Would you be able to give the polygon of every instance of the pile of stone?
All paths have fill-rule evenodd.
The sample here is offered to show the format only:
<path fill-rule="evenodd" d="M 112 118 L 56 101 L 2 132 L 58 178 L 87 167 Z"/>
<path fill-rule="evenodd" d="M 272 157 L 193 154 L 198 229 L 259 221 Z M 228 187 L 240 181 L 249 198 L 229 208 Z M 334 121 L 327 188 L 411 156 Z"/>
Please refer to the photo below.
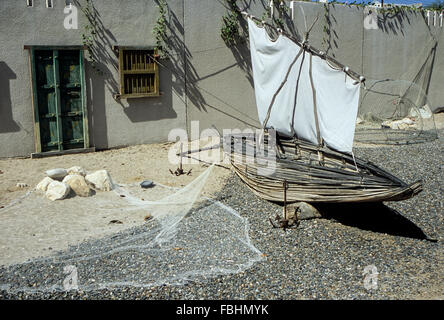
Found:
<path fill-rule="evenodd" d="M 53 201 L 65 199 L 72 192 L 75 196 L 85 197 L 91 196 L 96 191 L 111 191 L 114 186 L 111 178 L 109 174 L 106 170 L 99 170 L 89 174 L 82 168 L 78 166 L 75 166 L 68 169 L 58 168 L 46 171 L 46 176 L 36 187 L 37 191 L 43 192 L 47 198 Z"/>
<path fill-rule="evenodd" d="M 411 129 L 415 129 L 417 126 L 415 120 L 416 119 L 411 117 L 407 117 L 400 120 L 392 120 L 394 121 L 388 120 L 383 122 L 381 126 L 384 128 L 398 129 L 400 130 Z"/>

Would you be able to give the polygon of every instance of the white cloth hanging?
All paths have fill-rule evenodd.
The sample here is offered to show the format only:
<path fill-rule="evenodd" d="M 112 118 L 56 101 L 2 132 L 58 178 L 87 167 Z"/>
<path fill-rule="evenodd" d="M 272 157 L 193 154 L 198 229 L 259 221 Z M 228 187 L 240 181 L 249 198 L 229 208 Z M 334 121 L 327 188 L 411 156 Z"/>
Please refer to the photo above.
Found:
<path fill-rule="evenodd" d="M 312 56 L 312 74 L 316 95 L 316 102 L 320 134 L 322 138 L 328 146 L 342 152 L 351 152 L 353 143 L 358 106 L 360 86 L 341 70 L 336 70 L 330 67 L 325 60 L 317 56 Z M 313 94 L 309 75 L 310 53 L 304 51 L 296 61 L 291 70 L 287 81 L 277 96 L 273 106 L 266 127 L 273 128 L 280 133 L 289 136 L 295 133 L 298 138 L 317 144 L 318 143 L 314 113 Z M 249 17 L 248 21 L 250 45 L 255 93 L 259 119 L 263 126 L 273 96 L 281 84 L 291 64 L 301 49 L 298 45 L 283 35 L 272 41 L 264 28 L 258 26 Z M 300 73 L 294 119 L 293 131 L 291 126 L 298 75 L 301 68 Z"/>

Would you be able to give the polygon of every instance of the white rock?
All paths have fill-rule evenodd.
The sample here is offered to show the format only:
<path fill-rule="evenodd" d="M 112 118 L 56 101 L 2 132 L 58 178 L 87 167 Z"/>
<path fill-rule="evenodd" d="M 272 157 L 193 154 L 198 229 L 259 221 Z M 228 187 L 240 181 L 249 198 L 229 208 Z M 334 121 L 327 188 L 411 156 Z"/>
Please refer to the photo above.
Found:
<path fill-rule="evenodd" d="M 419 116 L 422 118 L 427 119 L 432 117 L 432 113 L 433 113 L 428 105 L 429 104 L 426 104 L 422 106 L 416 109 L 417 108 L 411 108 L 409 114 L 410 116 L 414 117 L 418 117 L 418 110 L 419 112 Z"/>
<path fill-rule="evenodd" d="M 53 169 L 46 171 L 46 175 L 51 178 L 56 180 L 60 180 L 60 181 L 68 174 L 66 169 L 60 168 L 55 168 L 57 169 Z"/>
<path fill-rule="evenodd" d="M 361 124 L 365 121 L 359 117 L 357 117 L 356 122 L 356 124 Z"/>
<path fill-rule="evenodd" d="M 104 191 L 109 191 L 113 189 L 113 184 L 112 180 L 110 176 L 106 170 L 99 170 L 95 172 L 87 175 L 86 174 L 85 180 L 89 183 L 93 185 L 96 189 Z"/>
<path fill-rule="evenodd" d="M 410 128 L 415 126 L 415 122 L 411 119 L 407 117 L 400 120 L 396 120 L 392 121 L 388 120 L 383 122 L 382 125 L 382 127 L 394 129 L 400 129 L 402 130 Z"/>
<path fill-rule="evenodd" d="M 408 123 L 402 123 L 398 124 L 397 130 L 398 129 L 403 130 L 407 129 L 411 127 Z"/>
<path fill-rule="evenodd" d="M 25 188 L 29 186 L 28 184 L 24 183 L 18 183 L 17 182 L 16 187 L 21 188 Z"/>
<path fill-rule="evenodd" d="M 92 191 L 86 182 L 84 177 L 82 175 L 78 174 L 70 174 L 72 175 L 67 175 L 63 180 L 62 182 L 68 184 L 75 194 L 82 197 L 87 197 L 91 195 Z"/>
<path fill-rule="evenodd" d="M 47 189 L 46 194 L 45 194 L 47 198 L 53 201 L 57 200 L 61 200 L 65 198 L 69 194 L 70 190 L 70 186 L 66 183 L 57 181 L 53 181 L 48 185 Z"/>
<path fill-rule="evenodd" d="M 49 177 L 45 177 L 42 181 L 37 184 L 36 189 L 37 191 L 46 192 L 49 184 L 54 181 L 54 180 Z"/>
<path fill-rule="evenodd" d="M 73 175 L 75 174 L 83 176 L 83 177 L 86 176 L 86 172 L 82 167 L 78 166 L 74 166 L 72 167 L 67 169 L 68 176 L 69 175 Z"/>

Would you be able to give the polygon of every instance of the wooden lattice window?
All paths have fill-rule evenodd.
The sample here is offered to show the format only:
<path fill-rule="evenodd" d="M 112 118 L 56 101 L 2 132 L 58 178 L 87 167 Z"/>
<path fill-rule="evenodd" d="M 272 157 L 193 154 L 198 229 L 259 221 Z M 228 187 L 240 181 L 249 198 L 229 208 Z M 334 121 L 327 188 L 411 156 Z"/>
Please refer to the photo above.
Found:
<path fill-rule="evenodd" d="M 156 60 L 157 52 L 153 49 L 142 49 L 119 47 L 119 60 L 120 82 L 120 98 L 154 97 L 159 96 L 159 84 L 158 65 Z"/>

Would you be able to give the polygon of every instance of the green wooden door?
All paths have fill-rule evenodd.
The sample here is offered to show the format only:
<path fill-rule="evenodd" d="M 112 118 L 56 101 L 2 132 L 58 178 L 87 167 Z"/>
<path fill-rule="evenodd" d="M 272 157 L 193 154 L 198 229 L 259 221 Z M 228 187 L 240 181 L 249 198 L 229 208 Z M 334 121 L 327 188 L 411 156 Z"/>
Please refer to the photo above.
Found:
<path fill-rule="evenodd" d="M 83 70 L 83 58 L 81 50 L 39 50 L 32 50 L 35 109 L 35 117 L 39 133 L 40 140 L 37 144 L 37 152 L 59 151 L 73 149 L 84 148 L 88 147 L 87 143 L 85 125 L 86 116 L 85 112 Z"/>
<path fill-rule="evenodd" d="M 82 81 L 80 63 L 80 51 L 70 50 L 59 51 L 60 88 L 61 113 L 63 144 L 63 149 L 83 148 L 84 143 L 83 116 Z"/>

